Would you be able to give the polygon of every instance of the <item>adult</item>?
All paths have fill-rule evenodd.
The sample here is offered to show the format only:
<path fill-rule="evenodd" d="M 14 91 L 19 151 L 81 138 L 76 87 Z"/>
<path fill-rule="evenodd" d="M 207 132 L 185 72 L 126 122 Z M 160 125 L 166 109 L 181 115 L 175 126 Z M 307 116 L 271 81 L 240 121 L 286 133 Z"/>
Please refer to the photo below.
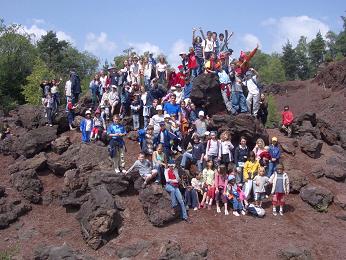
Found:
<path fill-rule="evenodd" d="M 71 88 L 72 84 L 70 79 L 66 81 L 65 86 L 65 92 L 66 102 L 70 101 L 68 100 L 72 98 L 72 90 Z"/>
<path fill-rule="evenodd" d="M 259 102 L 259 109 L 257 113 L 257 117 L 263 125 L 264 126 L 266 125 L 268 113 L 268 103 L 266 99 L 266 97 L 264 93 L 262 93 Z"/>
<path fill-rule="evenodd" d="M 101 83 L 99 79 L 99 76 L 100 75 L 96 74 L 89 84 L 89 89 L 91 93 L 92 102 L 93 108 L 95 108 L 99 100 L 99 92 Z"/>
<path fill-rule="evenodd" d="M 184 152 L 181 162 L 181 166 L 184 170 L 187 166 L 187 162 L 191 160 L 193 164 L 197 165 L 198 172 L 201 173 L 203 170 L 203 160 L 205 149 L 203 144 L 201 141 L 199 136 L 198 135 L 194 135 L 193 137 L 193 141 L 192 150 L 191 152 L 185 151 L 187 152 Z"/>
<path fill-rule="evenodd" d="M 132 60 L 132 64 L 130 66 L 130 73 L 131 83 L 133 84 L 135 83 L 140 84 L 140 67 L 138 62 L 139 60 L 137 56 L 134 56 Z"/>
<path fill-rule="evenodd" d="M 239 175 L 235 176 L 239 179 L 237 179 L 237 183 L 240 182 L 242 183 L 243 181 L 243 171 L 244 165 L 247 160 L 249 150 L 246 144 L 247 142 L 246 138 L 245 137 L 241 137 L 239 146 L 236 147 L 234 157 L 234 161 L 238 171 Z"/>
<path fill-rule="evenodd" d="M 276 136 L 272 137 L 272 142 L 269 146 L 269 153 L 271 157 L 269 164 L 267 176 L 270 177 L 274 173 L 279 162 L 281 156 L 281 152 L 278 144 L 278 140 Z"/>
<path fill-rule="evenodd" d="M 161 105 L 157 105 L 156 109 L 157 113 L 157 114 L 151 117 L 150 122 L 149 124 L 153 126 L 154 128 L 154 135 L 157 135 L 160 131 L 161 127 L 160 126 L 161 123 L 164 123 L 164 117 L 163 110 Z"/>
<path fill-rule="evenodd" d="M 233 115 L 237 115 L 239 113 L 245 113 L 248 111 L 246 103 L 246 99 L 243 92 L 242 83 L 240 76 L 236 71 L 235 80 L 233 81 L 232 88 L 232 107 L 231 111 Z"/>
<path fill-rule="evenodd" d="M 126 134 L 126 132 L 125 128 L 120 122 L 120 116 L 118 115 L 114 115 L 112 124 L 109 125 L 107 131 L 107 135 L 112 138 L 111 139 L 109 146 L 110 156 L 112 159 L 114 164 L 114 168 L 116 173 L 120 173 L 120 171 L 125 172 L 125 159 L 124 161 L 125 143 L 123 139 L 123 138 Z"/>
<path fill-rule="evenodd" d="M 209 123 L 209 118 L 207 117 L 205 117 L 205 115 L 204 111 L 199 111 L 198 115 L 198 119 L 195 120 L 194 123 L 196 130 L 197 135 L 200 137 L 204 137 L 205 134 L 207 130 Z"/>
<path fill-rule="evenodd" d="M 251 68 L 246 73 L 245 80 L 245 84 L 248 90 L 248 93 L 246 101 L 249 114 L 250 112 L 255 117 L 256 117 L 259 109 L 260 103 L 259 105 L 260 97 L 260 91 L 258 83 L 258 78 L 259 74 L 258 73 L 255 69 Z"/>
<path fill-rule="evenodd" d="M 79 76 L 75 70 L 73 68 L 70 73 L 71 89 L 73 100 L 73 102 L 74 104 L 78 102 L 79 98 L 79 94 L 80 95 L 82 91 L 81 89 L 81 85 Z"/>
<path fill-rule="evenodd" d="M 154 140 L 154 147 L 156 147 L 160 144 L 162 145 L 167 159 L 170 158 L 171 152 L 171 140 L 172 142 L 175 138 L 166 128 L 166 124 L 165 122 L 161 122 L 160 125 L 160 129 L 157 135 L 155 135 Z"/>
<path fill-rule="evenodd" d="M 158 78 L 160 84 L 163 84 L 168 79 L 167 64 L 164 57 L 162 55 L 159 59 L 159 61 L 156 65 L 156 74 Z"/>

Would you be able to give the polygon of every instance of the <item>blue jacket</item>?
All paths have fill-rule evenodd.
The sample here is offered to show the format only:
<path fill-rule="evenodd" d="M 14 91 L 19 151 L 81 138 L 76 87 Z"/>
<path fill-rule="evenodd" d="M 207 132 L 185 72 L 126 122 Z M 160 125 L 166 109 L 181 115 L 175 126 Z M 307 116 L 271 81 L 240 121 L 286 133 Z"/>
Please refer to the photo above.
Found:
<path fill-rule="evenodd" d="M 170 147 L 170 141 L 177 138 L 176 136 L 175 136 L 166 129 L 164 131 L 163 129 L 164 138 L 164 142 L 162 143 L 164 147 Z M 160 144 L 160 140 L 161 130 L 160 131 L 154 138 L 154 140 L 153 142 L 154 146 L 158 146 L 156 145 Z"/>
<path fill-rule="evenodd" d="M 90 119 L 91 120 L 91 124 L 90 131 L 87 132 L 86 129 L 86 124 L 87 126 L 86 120 L 84 117 L 80 124 L 80 130 L 82 134 L 82 142 L 90 142 L 90 137 L 91 131 L 93 128 L 93 121 L 94 120 Z"/>
<path fill-rule="evenodd" d="M 183 92 L 183 99 L 190 98 L 191 93 L 193 86 L 192 82 L 189 82 L 189 83 L 185 85 Z"/>
<path fill-rule="evenodd" d="M 271 144 L 269 147 L 269 152 L 272 158 L 276 158 L 276 161 L 277 163 L 281 155 L 280 149 L 278 145 L 275 146 Z"/>
<path fill-rule="evenodd" d="M 77 73 L 73 72 L 70 75 L 71 86 L 71 90 L 72 94 L 80 94 L 81 92 L 81 88 L 80 79 Z"/>
<path fill-rule="evenodd" d="M 109 125 L 107 129 L 107 135 L 112 134 L 127 134 L 125 127 L 123 125 L 119 124 L 118 124 L 113 123 Z M 122 145 L 125 143 L 123 139 L 123 137 L 119 136 L 113 136 L 112 139 Z"/>

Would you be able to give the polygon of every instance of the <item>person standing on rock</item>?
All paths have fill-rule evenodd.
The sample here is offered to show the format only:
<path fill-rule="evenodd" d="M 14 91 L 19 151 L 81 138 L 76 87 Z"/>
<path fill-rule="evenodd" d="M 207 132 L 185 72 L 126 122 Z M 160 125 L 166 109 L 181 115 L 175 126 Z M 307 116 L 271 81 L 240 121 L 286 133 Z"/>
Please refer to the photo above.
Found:
<path fill-rule="evenodd" d="M 269 153 L 271 157 L 271 160 L 269 161 L 268 174 L 267 176 L 270 178 L 276 169 L 277 164 L 278 165 L 281 154 L 280 149 L 278 145 L 278 141 L 277 137 L 272 137 L 272 143 L 269 147 Z"/>
<path fill-rule="evenodd" d="M 125 168 L 124 170 L 125 164 L 124 156 L 125 148 L 125 143 L 123 139 L 123 137 L 127 134 L 125 128 L 121 123 L 120 125 L 120 116 L 118 115 L 114 115 L 113 118 L 113 123 L 109 125 L 107 131 L 107 135 L 112 138 L 111 139 L 109 145 L 109 154 L 113 161 L 115 170 L 116 173 L 120 173 L 120 171 L 125 172 Z"/>
<path fill-rule="evenodd" d="M 72 95 L 73 99 L 73 103 L 76 104 L 78 102 L 80 93 L 81 93 L 81 87 L 80 80 L 79 76 L 74 69 L 73 69 L 70 74 L 71 88 Z"/>
<path fill-rule="evenodd" d="M 259 105 L 260 97 L 260 90 L 258 82 L 258 77 L 259 75 L 255 69 L 251 68 L 246 73 L 244 85 L 247 87 L 248 91 L 247 99 L 246 100 L 248 110 L 249 114 L 250 112 L 256 119 L 259 108 L 260 104 Z"/>
<path fill-rule="evenodd" d="M 268 182 L 272 184 L 272 189 L 271 193 L 273 194 L 272 202 L 273 208 L 273 215 L 277 217 L 277 206 L 281 207 L 280 208 L 279 213 L 282 217 L 283 213 L 283 207 L 285 204 L 284 196 L 289 194 L 289 178 L 286 172 L 284 172 L 284 167 L 282 164 L 278 164 L 276 171 L 270 178 Z"/>
<path fill-rule="evenodd" d="M 268 113 L 268 103 L 266 99 L 266 97 L 264 93 L 262 93 L 260 98 L 259 105 L 259 109 L 257 113 L 257 117 L 263 125 L 264 126 L 266 125 Z"/>
<path fill-rule="evenodd" d="M 287 104 L 284 108 L 284 111 L 282 113 L 282 129 L 288 137 L 291 137 L 292 133 L 292 125 L 294 118 L 293 113 L 289 110 L 289 106 Z"/>
<path fill-rule="evenodd" d="M 239 113 L 245 113 L 248 111 L 246 102 L 246 98 L 243 92 L 242 83 L 239 73 L 235 72 L 235 78 L 232 84 L 232 98 L 231 96 L 232 104 L 232 109 L 231 111 L 233 115 L 237 115 Z"/>
<path fill-rule="evenodd" d="M 218 72 L 218 77 L 219 77 L 221 93 L 227 110 L 229 112 L 231 112 L 232 107 L 231 98 L 231 83 L 230 78 L 225 69 L 221 68 L 220 72 Z"/>
<path fill-rule="evenodd" d="M 89 110 L 88 109 L 85 113 L 85 118 L 81 121 L 80 126 L 80 130 L 82 134 L 82 142 L 85 143 L 90 143 L 91 131 L 92 133 L 93 125 L 93 121 L 91 118 L 91 111 Z"/>

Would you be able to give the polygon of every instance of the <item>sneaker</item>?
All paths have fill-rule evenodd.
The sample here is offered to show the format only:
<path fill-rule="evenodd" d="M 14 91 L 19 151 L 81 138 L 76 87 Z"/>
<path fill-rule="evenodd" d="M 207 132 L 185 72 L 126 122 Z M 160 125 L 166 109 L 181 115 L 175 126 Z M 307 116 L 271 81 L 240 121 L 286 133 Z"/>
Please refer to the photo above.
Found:
<path fill-rule="evenodd" d="M 118 173 L 116 174 L 120 173 L 120 170 L 119 169 L 115 169 L 115 173 Z"/>
<path fill-rule="evenodd" d="M 51 127 L 54 125 L 50 124 L 48 125 Z"/>
<path fill-rule="evenodd" d="M 205 207 L 205 204 L 200 204 L 199 208 L 202 209 L 206 208 Z"/>
<path fill-rule="evenodd" d="M 267 195 L 265 195 L 265 198 L 268 199 L 270 197 Z"/>
<path fill-rule="evenodd" d="M 217 213 L 221 213 L 221 211 L 220 207 L 217 207 Z"/>
<path fill-rule="evenodd" d="M 280 216 L 283 216 L 283 211 L 279 211 Z"/>
<path fill-rule="evenodd" d="M 196 207 L 192 210 L 197 211 L 198 209 L 198 207 Z"/>
<path fill-rule="evenodd" d="M 241 212 L 242 215 L 246 215 L 246 213 L 243 209 Z"/>
<path fill-rule="evenodd" d="M 273 211 L 273 215 L 276 216 L 277 216 L 277 212 L 275 211 Z"/>
<path fill-rule="evenodd" d="M 228 210 L 225 210 L 225 215 L 229 215 L 229 214 Z"/>
<path fill-rule="evenodd" d="M 233 211 L 233 215 L 239 217 L 240 215 L 237 211 Z"/>
<path fill-rule="evenodd" d="M 124 168 L 123 170 L 122 168 L 121 173 L 126 174 L 126 170 Z"/>

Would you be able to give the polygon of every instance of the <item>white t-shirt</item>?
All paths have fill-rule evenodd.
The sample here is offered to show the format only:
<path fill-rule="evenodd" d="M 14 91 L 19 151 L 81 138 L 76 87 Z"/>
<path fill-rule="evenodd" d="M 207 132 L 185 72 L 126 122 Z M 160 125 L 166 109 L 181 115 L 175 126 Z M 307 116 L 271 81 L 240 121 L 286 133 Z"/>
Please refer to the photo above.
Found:
<path fill-rule="evenodd" d="M 204 52 L 213 52 L 215 47 L 216 47 L 216 45 L 215 41 L 206 39 L 202 42 L 202 46 L 204 47 Z"/>
<path fill-rule="evenodd" d="M 153 125 L 154 129 L 154 133 L 158 133 L 160 130 L 160 123 L 163 122 L 164 122 L 164 116 L 163 114 L 161 115 L 157 114 L 153 116 L 150 121 L 150 125 Z"/>
<path fill-rule="evenodd" d="M 86 119 L 86 126 L 85 131 L 91 131 L 92 129 L 91 128 L 92 120 L 90 119 Z"/>
<path fill-rule="evenodd" d="M 257 77 L 256 75 L 252 77 L 252 80 L 251 78 L 247 80 L 245 85 L 247 86 L 249 93 L 254 94 L 259 94 L 259 90 L 257 86 L 254 82 L 254 81 L 257 82 Z"/>
<path fill-rule="evenodd" d="M 130 72 L 134 74 L 134 76 L 138 75 L 139 73 L 139 65 L 137 62 L 136 64 L 132 64 L 130 67 Z"/>
<path fill-rule="evenodd" d="M 106 74 L 105 76 L 101 76 L 100 78 L 100 82 L 101 82 L 103 88 L 105 88 L 107 79 L 107 78 Z"/>
<path fill-rule="evenodd" d="M 158 72 L 162 72 L 166 71 L 167 67 L 167 64 L 158 63 L 156 66 L 156 67 L 158 71 Z"/>
<path fill-rule="evenodd" d="M 214 140 L 210 139 L 207 143 L 206 151 L 206 155 L 211 156 L 209 155 L 218 156 L 219 152 L 219 146 L 220 144 L 218 140 Z"/>
<path fill-rule="evenodd" d="M 58 93 L 58 87 L 55 85 L 54 84 L 51 88 L 51 93 L 53 94 Z"/>
<path fill-rule="evenodd" d="M 153 64 L 149 63 L 145 65 L 144 70 L 144 76 L 148 78 L 152 77 L 151 76 L 152 70 L 152 65 Z"/>
<path fill-rule="evenodd" d="M 71 90 L 71 85 L 72 85 L 70 80 L 68 80 L 67 82 L 66 80 L 65 89 L 65 93 L 66 97 L 70 97 L 72 95 Z"/>

